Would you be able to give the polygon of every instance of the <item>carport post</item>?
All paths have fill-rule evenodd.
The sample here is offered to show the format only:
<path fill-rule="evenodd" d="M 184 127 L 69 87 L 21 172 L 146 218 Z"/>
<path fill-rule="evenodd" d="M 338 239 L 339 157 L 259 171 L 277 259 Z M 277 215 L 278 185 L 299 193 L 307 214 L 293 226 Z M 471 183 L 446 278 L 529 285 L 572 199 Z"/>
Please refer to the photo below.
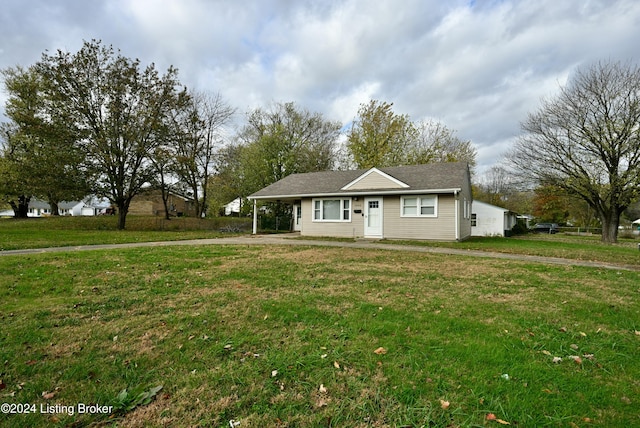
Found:
<path fill-rule="evenodd" d="M 253 233 L 254 235 L 257 234 L 257 202 L 255 198 L 253 201 Z"/>

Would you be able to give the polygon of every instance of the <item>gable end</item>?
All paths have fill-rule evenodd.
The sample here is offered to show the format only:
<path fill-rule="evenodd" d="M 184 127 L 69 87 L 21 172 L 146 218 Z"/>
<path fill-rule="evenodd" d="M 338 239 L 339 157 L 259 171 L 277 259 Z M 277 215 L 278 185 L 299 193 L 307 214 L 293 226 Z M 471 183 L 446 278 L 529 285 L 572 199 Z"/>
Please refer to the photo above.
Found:
<path fill-rule="evenodd" d="M 410 186 L 403 182 L 375 168 L 372 168 L 366 172 L 340 189 L 341 191 L 353 190 L 376 189 L 396 189 L 409 188 Z"/>

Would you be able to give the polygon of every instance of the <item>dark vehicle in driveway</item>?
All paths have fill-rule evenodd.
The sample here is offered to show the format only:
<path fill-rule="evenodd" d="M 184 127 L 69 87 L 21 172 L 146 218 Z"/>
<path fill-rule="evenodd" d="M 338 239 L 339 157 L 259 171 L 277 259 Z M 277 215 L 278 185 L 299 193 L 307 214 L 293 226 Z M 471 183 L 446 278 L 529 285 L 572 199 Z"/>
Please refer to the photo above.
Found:
<path fill-rule="evenodd" d="M 534 226 L 533 232 L 536 233 L 542 233 L 553 234 L 558 233 L 559 229 L 559 228 L 558 224 L 552 223 L 539 223 Z"/>

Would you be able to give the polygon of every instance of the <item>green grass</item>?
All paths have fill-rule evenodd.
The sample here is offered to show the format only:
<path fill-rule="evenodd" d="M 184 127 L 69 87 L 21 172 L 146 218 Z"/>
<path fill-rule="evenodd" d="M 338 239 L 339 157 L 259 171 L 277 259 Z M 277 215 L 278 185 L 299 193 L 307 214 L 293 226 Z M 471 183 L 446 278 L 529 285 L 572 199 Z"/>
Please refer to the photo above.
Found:
<path fill-rule="evenodd" d="M 599 236 L 579 236 L 558 234 L 554 235 L 543 235 L 529 234 L 510 238 L 492 237 L 474 237 L 462 242 L 405 241 L 386 240 L 385 242 L 403 245 L 413 245 L 443 247 L 517 254 L 523 254 L 547 257 L 552 257 L 627 265 L 640 265 L 640 252 L 638 246 L 639 241 L 632 239 L 619 239 L 618 244 L 606 244 L 601 242 Z"/>
<path fill-rule="evenodd" d="M 22 220 L 0 219 L 0 251 L 5 250 L 67 246 L 185 240 L 203 238 L 215 238 L 250 232 L 252 220 L 245 218 L 218 218 L 210 219 L 176 218 L 169 221 L 156 217 L 146 217 L 128 216 L 126 231 L 117 231 L 117 218 L 110 216 L 99 217 L 54 217 Z M 474 237 L 462 242 L 410 241 L 386 240 L 382 242 L 402 245 L 429 246 L 531 255 L 593 261 L 632 266 L 640 266 L 640 253 L 637 239 L 620 239 L 618 244 L 609 245 L 601 243 L 598 236 L 578 236 L 561 234 L 553 235 L 538 235 L 530 234 L 511 238 L 487 237 Z M 353 242 L 353 239 L 300 237 L 300 239 L 308 239 Z"/>
<path fill-rule="evenodd" d="M 108 244 L 182 240 L 202 238 L 212 238 L 230 235 L 224 230 L 237 229 L 250 230 L 250 220 L 242 218 L 226 218 L 198 219 L 185 217 L 168 220 L 158 217 L 148 217 L 128 216 L 125 231 L 117 230 L 117 220 L 115 216 L 101 216 L 97 217 L 57 217 L 22 219 L 0 219 L 0 251 L 6 250 L 99 244 Z"/>
<path fill-rule="evenodd" d="M 640 422 L 640 363 L 638 352 L 640 341 L 640 273 L 432 254 L 342 248 L 193 246 L 10 256 L 0 257 L 0 402 L 72 405 L 79 403 L 110 405 L 124 388 L 164 386 L 151 403 L 116 415 L 0 415 L 0 426 L 229 426 L 230 421 L 240 421 L 239 427 L 502 426 L 485 418 L 490 413 L 514 426 L 638 426 Z"/>

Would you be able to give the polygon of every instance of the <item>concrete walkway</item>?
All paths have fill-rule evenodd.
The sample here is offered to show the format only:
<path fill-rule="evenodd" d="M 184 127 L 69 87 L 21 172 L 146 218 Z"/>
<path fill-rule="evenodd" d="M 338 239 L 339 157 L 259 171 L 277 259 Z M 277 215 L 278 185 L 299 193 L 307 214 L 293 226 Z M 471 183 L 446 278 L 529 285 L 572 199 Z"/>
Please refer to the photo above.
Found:
<path fill-rule="evenodd" d="M 83 251 L 127 248 L 206 245 L 287 245 L 373 249 L 454 255 L 522 261 L 526 262 L 588 267 L 630 271 L 640 271 L 640 266 L 628 265 L 621 265 L 609 263 L 558 258 L 482 251 L 473 250 L 380 243 L 376 241 L 362 240 L 354 242 L 349 242 L 300 239 L 299 234 L 286 234 L 282 235 L 248 235 L 225 238 L 203 239 L 175 241 L 149 242 L 117 244 L 106 244 L 47 248 L 0 251 L 1 256 Z"/>

